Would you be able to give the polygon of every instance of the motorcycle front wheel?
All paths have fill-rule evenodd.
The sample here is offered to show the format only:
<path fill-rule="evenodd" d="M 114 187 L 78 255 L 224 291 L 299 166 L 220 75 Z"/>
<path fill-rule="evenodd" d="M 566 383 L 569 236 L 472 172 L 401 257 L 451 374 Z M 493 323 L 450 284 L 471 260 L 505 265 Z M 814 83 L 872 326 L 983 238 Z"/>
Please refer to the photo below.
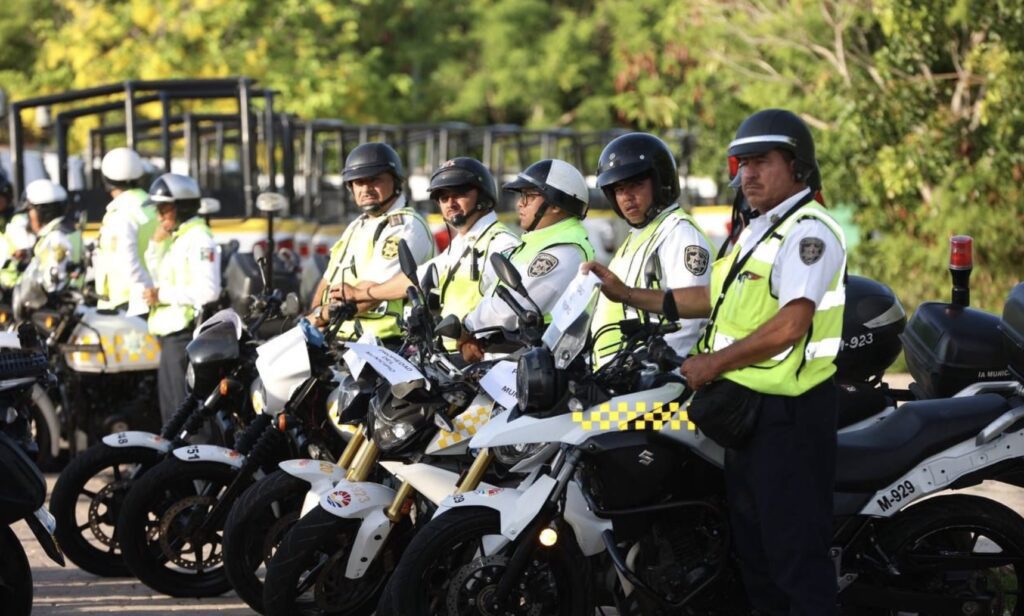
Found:
<path fill-rule="evenodd" d="M 572 532 L 565 528 L 555 547 L 542 547 L 535 537 L 522 536 L 512 543 L 502 542 L 499 513 L 487 508 L 468 507 L 451 510 L 434 519 L 418 532 L 405 551 L 389 582 L 378 616 L 590 616 L 594 613 L 588 564 L 578 547 Z M 495 592 L 518 541 L 534 541 L 536 546 L 519 580 L 514 583 L 510 595 L 499 606 L 495 599 Z"/>

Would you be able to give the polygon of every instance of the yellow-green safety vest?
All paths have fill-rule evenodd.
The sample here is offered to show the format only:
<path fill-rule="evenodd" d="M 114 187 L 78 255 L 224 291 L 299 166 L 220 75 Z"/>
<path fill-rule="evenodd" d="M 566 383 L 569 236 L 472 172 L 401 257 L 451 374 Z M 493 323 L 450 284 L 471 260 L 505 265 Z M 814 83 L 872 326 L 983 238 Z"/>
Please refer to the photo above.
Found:
<path fill-rule="evenodd" d="M 706 235 L 694 218 L 676 205 L 663 211 L 637 234 L 630 234 L 616 252 L 608 266 L 627 286 L 644 288 L 661 288 L 657 280 L 649 287 L 644 277 L 644 269 L 649 258 L 657 251 L 665 234 L 671 231 L 681 220 L 689 222 L 703 237 L 708 246 L 712 245 Z M 610 300 L 602 294 L 599 298 L 592 324 L 591 330 L 596 337 L 593 344 L 594 368 L 598 367 L 611 358 L 619 350 L 622 337 L 621 329 L 615 327 L 609 327 L 596 336 L 603 327 L 621 322 L 627 318 L 627 310 L 633 319 L 639 313 L 636 309 L 628 308 L 622 303 Z M 673 267 L 672 263 L 663 263 L 662 267 Z"/>
<path fill-rule="evenodd" d="M 126 264 L 119 261 L 116 253 L 118 241 L 123 243 L 124 239 L 110 234 L 103 234 L 103 228 L 113 223 L 117 218 L 128 217 L 134 221 L 138 229 L 136 244 L 138 257 L 142 267 L 146 269 L 145 252 L 158 223 L 156 208 L 151 205 L 144 205 L 148 198 L 148 193 L 142 189 L 136 188 L 120 193 L 111 204 L 115 206 L 104 214 L 98 243 L 96 277 L 96 292 L 102 298 L 98 303 L 99 308 L 112 308 L 128 303 L 132 285 L 131 277 L 125 269 Z"/>
<path fill-rule="evenodd" d="M 195 318 L 195 306 L 175 304 L 159 304 L 151 309 L 148 321 L 150 334 L 163 336 L 180 331 L 192 326 Z M 157 286 L 191 286 L 191 270 L 188 266 L 187 261 L 171 262 L 165 257 L 160 262 L 158 278 L 155 282 Z M 178 241 L 193 229 L 198 228 L 209 237 L 213 237 L 212 231 L 203 218 L 198 216 L 192 218 L 181 225 L 161 248 L 165 253 L 171 250 L 173 243 Z"/>
<path fill-rule="evenodd" d="M 843 313 L 845 301 L 845 256 L 843 263 L 817 307 L 808 333 L 801 341 L 773 357 L 753 365 L 724 373 L 722 377 L 764 394 L 798 396 L 830 378 L 837 371 L 834 362 L 841 346 Z M 810 218 L 821 221 L 838 239 L 845 253 L 846 248 L 843 230 L 818 203 L 811 202 L 802 206 L 779 225 L 777 229 L 757 245 L 727 290 L 718 311 L 698 345 L 699 352 L 708 353 L 720 350 L 749 335 L 779 312 L 778 298 L 772 295 L 770 283 L 773 264 L 787 234 L 800 221 Z M 728 255 L 713 264 L 710 295 L 713 303 L 720 295 L 728 272 L 742 251 L 739 245 Z"/>
<path fill-rule="evenodd" d="M 586 230 L 578 218 L 572 217 L 544 228 L 525 233 L 520 237 L 523 243 L 513 249 L 508 256 L 512 263 L 522 275 L 525 280 L 528 267 L 535 257 L 546 250 L 559 245 L 574 245 L 583 252 L 585 261 L 592 260 L 594 256 L 594 251 Z M 550 323 L 552 317 L 549 309 L 543 316 L 545 323 Z"/>
<path fill-rule="evenodd" d="M 381 339 L 395 338 L 403 335 L 394 314 L 402 314 L 404 303 L 403 299 L 388 301 L 374 311 L 359 315 L 357 319 L 365 333 L 369 333 Z M 342 282 L 341 272 L 344 258 L 351 256 L 348 250 L 355 227 L 349 223 L 340 238 L 331 249 L 329 262 L 324 277 L 328 284 L 324 288 L 321 298 L 321 304 L 327 303 L 330 285 Z M 381 215 L 374 233 L 378 239 L 393 217 L 411 216 L 422 225 L 429 238 L 433 238 L 428 223 L 418 212 L 408 206 Z M 338 339 L 345 340 L 356 338 L 354 321 L 344 322 L 339 330 Z M 359 272 L 358 264 L 349 275 L 344 275 L 344 283 L 354 285 L 362 281 L 365 272 Z M 369 244 L 366 252 L 361 256 L 365 263 L 369 263 L 378 245 L 376 240 Z"/>

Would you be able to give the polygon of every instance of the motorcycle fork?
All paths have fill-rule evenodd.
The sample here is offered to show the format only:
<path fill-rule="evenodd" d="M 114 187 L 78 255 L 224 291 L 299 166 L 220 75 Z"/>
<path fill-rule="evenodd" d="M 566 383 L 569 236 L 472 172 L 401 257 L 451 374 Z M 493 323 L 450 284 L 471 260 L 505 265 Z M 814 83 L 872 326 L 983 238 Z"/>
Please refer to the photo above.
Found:
<path fill-rule="evenodd" d="M 337 461 L 337 466 L 344 470 L 348 470 L 353 461 L 366 439 L 366 429 L 364 425 L 359 425 Z"/>
<path fill-rule="evenodd" d="M 480 451 L 469 468 L 457 484 L 454 494 L 461 494 L 475 490 L 481 482 L 484 475 L 490 466 L 495 455 L 486 448 Z"/>
<path fill-rule="evenodd" d="M 345 479 L 350 482 L 361 482 L 366 481 L 378 460 L 380 451 L 372 439 L 365 439 L 359 448 L 358 453 L 355 455 L 350 467 L 348 467 Z"/>

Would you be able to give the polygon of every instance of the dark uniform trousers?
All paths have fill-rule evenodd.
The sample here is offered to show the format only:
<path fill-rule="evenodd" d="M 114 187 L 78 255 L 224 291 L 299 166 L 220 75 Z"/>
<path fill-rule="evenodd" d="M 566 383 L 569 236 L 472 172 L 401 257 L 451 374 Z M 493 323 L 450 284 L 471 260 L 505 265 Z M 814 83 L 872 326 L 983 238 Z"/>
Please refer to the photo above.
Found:
<path fill-rule="evenodd" d="M 158 373 L 158 391 L 161 416 L 165 424 L 172 417 L 187 395 L 187 386 L 185 377 L 188 361 L 186 350 L 188 344 L 192 339 L 193 331 L 190 327 L 186 329 L 163 336 L 158 337 L 161 347 L 161 352 Z"/>
<path fill-rule="evenodd" d="M 831 379 L 797 397 L 765 395 L 753 436 L 745 448 L 727 450 L 725 464 L 726 484 L 735 549 L 740 560 L 744 583 L 752 607 L 760 614 L 814 616 L 828 616 L 837 614 L 837 584 L 835 570 L 828 554 L 832 537 L 833 495 L 835 473 L 838 390 Z"/>

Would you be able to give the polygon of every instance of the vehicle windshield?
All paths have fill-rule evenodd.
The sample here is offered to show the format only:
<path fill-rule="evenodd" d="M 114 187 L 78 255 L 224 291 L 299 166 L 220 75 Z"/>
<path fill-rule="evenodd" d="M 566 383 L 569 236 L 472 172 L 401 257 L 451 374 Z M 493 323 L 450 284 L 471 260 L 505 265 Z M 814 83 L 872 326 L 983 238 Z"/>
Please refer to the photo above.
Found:
<path fill-rule="evenodd" d="M 596 305 L 600 295 L 600 283 L 594 274 L 578 275 L 557 302 L 552 321 L 541 340 L 553 353 L 556 369 L 564 369 L 576 358 L 586 345 Z"/>

